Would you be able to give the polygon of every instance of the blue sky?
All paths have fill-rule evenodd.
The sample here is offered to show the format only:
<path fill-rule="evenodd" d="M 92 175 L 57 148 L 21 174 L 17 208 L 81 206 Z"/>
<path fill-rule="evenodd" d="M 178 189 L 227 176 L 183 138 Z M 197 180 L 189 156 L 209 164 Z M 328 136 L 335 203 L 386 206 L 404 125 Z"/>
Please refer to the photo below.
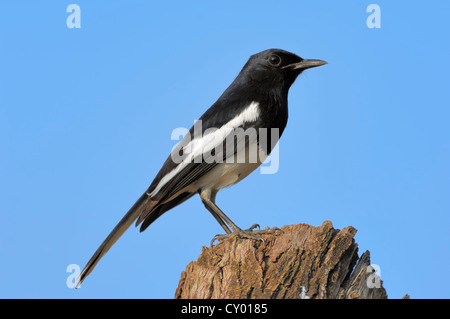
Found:
<path fill-rule="evenodd" d="M 281 48 L 308 58 L 326 59 L 328 65 L 302 73 L 291 89 L 289 99 L 289 123 L 280 143 L 280 170 L 274 175 L 261 175 L 258 170 L 239 184 L 218 194 L 217 203 L 242 229 L 256 223 L 272 226 L 305 223 L 317 226 L 330 219 L 336 229 L 351 225 L 358 229 L 356 237 L 360 251 L 371 250 L 372 262 L 380 266 L 381 276 L 390 298 L 400 298 L 407 293 L 413 298 L 450 298 L 450 279 L 445 276 L 445 267 L 450 261 L 450 110 L 448 101 L 450 44 L 447 40 L 449 1 L 256 1 L 168 1 L 10 1 L 1 5 L 0 18 L 0 298 L 173 298 L 182 271 L 222 229 L 205 209 L 197 196 L 164 215 L 143 233 L 131 227 L 101 261 L 79 290 L 67 288 L 67 265 L 79 264 L 82 268 L 105 237 L 151 182 L 174 145 L 170 137 L 173 128 L 188 127 L 220 96 L 252 54 L 270 48 Z M 81 29 L 68 29 L 66 7 L 73 2 L 81 7 Z M 373 2 L 381 7 L 381 29 L 368 29 L 366 7 Z"/>

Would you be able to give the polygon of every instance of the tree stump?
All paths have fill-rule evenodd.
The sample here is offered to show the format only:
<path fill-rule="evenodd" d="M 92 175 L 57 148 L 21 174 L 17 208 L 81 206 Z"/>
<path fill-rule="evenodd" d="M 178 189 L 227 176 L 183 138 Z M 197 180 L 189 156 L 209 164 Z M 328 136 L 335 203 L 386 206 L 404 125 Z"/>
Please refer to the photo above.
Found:
<path fill-rule="evenodd" d="M 283 226 L 280 232 L 263 234 L 264 241 L 249 240 L 234 236 L 230 237 L 211 247 L 202 247 L 202 251 L 197 261 L 189 263 L 183 272 L 174 298 L 195 298 L 199 299 L 210 298 L 274 298 L 283 299 L 304 298 L 335 299 L 374 298 L 386 299 L 387 295 L 380 279 L 371 265 L 369 251 L 358 257 L 358 247 L 354 239 L 357 230 L 350 226 L 341 230 L 335 229 L 330 221 L 326 221 L 319 227 L 302 224 Z"/>

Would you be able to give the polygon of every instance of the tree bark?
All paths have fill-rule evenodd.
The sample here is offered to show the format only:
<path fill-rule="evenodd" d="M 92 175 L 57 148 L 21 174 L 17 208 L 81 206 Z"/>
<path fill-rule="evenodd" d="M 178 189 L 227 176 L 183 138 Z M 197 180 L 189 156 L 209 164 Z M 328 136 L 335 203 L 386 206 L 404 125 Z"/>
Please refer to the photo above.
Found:
<path fill-rule="evenodd" d="M 335 229 L 330 221 L 325 221 L 321 226 L 316 227 L 305 224 L 298 224 L 285 226 L 275 233 L 265 233 L 261 235 L 264 241 L 244 239 L 237 236 L 230 237 L 211 247 L 202 247 L 202 251 L 197 261 L 189 263 L 183 272 L 174 298 L 281 298 L 318 298 L 322 299 L 387 298 L 387 294 L 380 279 L 371 265 L 369 251 L 358 257 L 358 247 L 354 239 L 357 230 L 350 226 L 341 230 Z"/>

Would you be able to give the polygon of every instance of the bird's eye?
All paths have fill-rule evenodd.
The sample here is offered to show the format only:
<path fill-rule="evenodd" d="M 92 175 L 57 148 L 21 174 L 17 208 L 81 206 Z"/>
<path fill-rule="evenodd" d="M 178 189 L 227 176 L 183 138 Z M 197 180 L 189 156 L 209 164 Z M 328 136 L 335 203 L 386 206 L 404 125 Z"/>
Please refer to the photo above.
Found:
<path fill-rule="evenodd" d="M 268 59 L 269 63 L 275 66 L 277 66 L 281 64 L 281 59 L 278 55 L 274 54 L 272 54 Z"/>

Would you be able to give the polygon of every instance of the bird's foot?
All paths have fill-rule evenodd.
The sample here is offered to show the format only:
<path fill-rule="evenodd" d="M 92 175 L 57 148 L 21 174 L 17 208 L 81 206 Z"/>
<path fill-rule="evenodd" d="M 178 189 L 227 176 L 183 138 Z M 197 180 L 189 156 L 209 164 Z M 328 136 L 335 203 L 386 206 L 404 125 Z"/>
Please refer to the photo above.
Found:
<path fill-rule="evenodd" d="M 279 232 L 283 233 L 283 230 L 282 230 L 277 227 L 270 228 L 267 226 L 264 230 L 258 230 L 254 231 L 254 229 L 258 228 L 259 229 L 261 227 L 257 224 L 254 224 L 249 228 L 245 230 L 238 229 L 233 232 L 229 234 L 219 234 L 213 237 L 213 238 L 211 242 L 211 247 L 216 240 L 220 242 L 222 240 L 236 236 L 247 239 L 251 239 L 260 241 L 264 242 L 264 239 L 260 236 L 258 235 L 265 234 L 270 234 Z"/>

